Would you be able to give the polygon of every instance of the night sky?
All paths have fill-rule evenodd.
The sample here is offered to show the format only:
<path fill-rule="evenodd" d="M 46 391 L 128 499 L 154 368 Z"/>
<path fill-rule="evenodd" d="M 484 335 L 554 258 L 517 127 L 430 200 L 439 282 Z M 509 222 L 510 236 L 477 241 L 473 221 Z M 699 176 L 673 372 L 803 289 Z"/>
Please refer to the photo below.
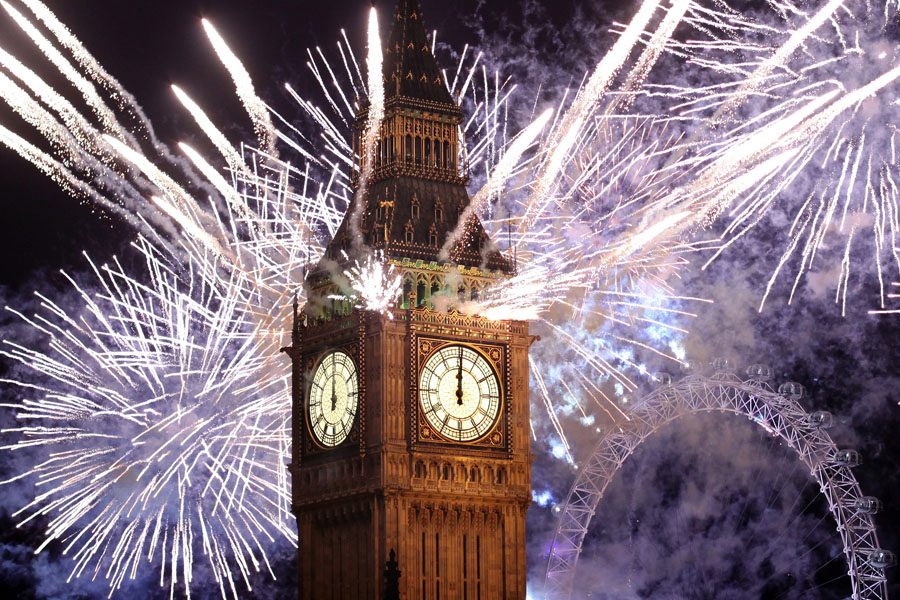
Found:
<path fill-rule="evenodd" d="M 821 498 L 807 485 L 809 478 L 785 450 L 746 421 L 710 416 L 679 423 L 645 444 L 612 485 L 586 542 L 582 581 L 597 598 L 839 598 L 850 595 L 832 525 Z M 861 265 L 846 318 L 833 302 L 833 288 L 813 278 L 803 283 L 792 305 L 786 302 L 791 280 L 780 280 L 763 312 L 757 312 L 762 292 L 785 243 L 783 230 L 764 224 L 704 272 L 694 264 L 684 271 L 678 292 L 715 301 L 686 307 L 698 316 L 681 323 L 692 331 L 681 340 L 692 363 L 701 367 L 717 356 L 772 365 L 780 380 L 799 380 L 810 392 L 803 402 L 811 410 L 831 410 L 839 420 L 832 434 L 839 446 L 859 449 L 865 463 L 855 471 L 865 493 L 882 499 L 887 509 L 876 518 L 883 547 L 900 552 L 900 337 L 900 316 L 867 315 L 877 302 L 875 273 Z M 253 140 L 252 128 L 200 26 L 200 17 L 209 18 L 250 72 L 261 96 L 287 119 L 301 119 L 301 112 L 283 90 L 285 81 L 305 96 L 316 96 L 318 86 L 305 66 L 307 47 L 334 48 L 342 27 L 361 56 L 369 2 L 250 1 L 165 1 L 48 0 L 48 4 L 96 57 L 144 106 L 164 143 L 204 141 L 172 94 L 170 84 L 182 86 L 232 139 Z M 610 45 L 609 23 L 629 18 L 629 4 L 571 0 L 549 2 L 421 0 L 429 30 L 438 29 L 438 57 L 446 66 L 466 42 L 485 50 L 487 63 L 513 75 L 519 85 L 517 106 L 527 113 L 541 87 L 538 104 L 551 105 Z M 67 195 L 13 152 L 0 150 L 0 192 L 3 196 L 0 278 L 1 303 L 27 311 L 35 305 L 34 290 L 54 298 L 66 288 L 58 270 L 85 273 L 84 250 L 99 264 L 119 255 L 129 264 L 128 244 L 136 234 L 127 224 Z M 0 587 L 9 598 L 105 598 L 105 588 L 82 579 L 66 585 L 67 564 L 54 545 L 37 559 L 28 549 L 39 541 L 40 522 L 14 530 L 12 513 L 29 491 L 28 485 L 0 487 Z M 529 581 L 540 581 L 554 519 L 551 507 L 563 498 L 576 472 L 553 453 L 553 436 L 540 434 L 535 444 L 534 491 L 543 500 L 529 512 Z M 278 583 L 260 574 L 247 598 L 279 597 L 294 586 L 292 548 L 274 550 Z M 4 14 L 0 16 L 0 44 L 30 65 L 46 65 Z M 593 428 L 568 419 L 576 461 L 590 452 Z M 0 315 L 3 338 L 35 343 L 10 314 Z M 29 128 L 3 106 L 0 122 L 25 136 Z M 548 431 L 541 403 L 532 402 L 538 432 Z M 379 1 L 383 23 L 393 10 L 393 2 Z M 12 459 L 0 471 L 4 479 L 18 472 Z M 131 588 L 132 597 L 145 597 L 145 580 Z M 537 343 L 532 353 L 551 353 L 549 345 Z M 892 592 L 899 593 L 897 570 L 892 571 Z M 13 422 L 6 408 L 0 423 L 7 428 Z M 215 597 L 215 590 L 197 590 L 196 597 Z M 39 71 L 58 84 L 49 66 Z M 18 393 L 4 388 L 4 402 Z"/>

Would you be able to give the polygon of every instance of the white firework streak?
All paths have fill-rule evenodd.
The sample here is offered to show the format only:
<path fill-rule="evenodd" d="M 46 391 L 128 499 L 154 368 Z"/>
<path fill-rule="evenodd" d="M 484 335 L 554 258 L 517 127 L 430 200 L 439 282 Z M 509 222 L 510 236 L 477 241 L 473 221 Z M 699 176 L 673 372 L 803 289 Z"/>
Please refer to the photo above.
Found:
<path fill-rule="evenodd" d="M 174 270 L 172 260 L 142 238 L 136 244 L 146 263 L 146 282 L 135 279 L 118 264 L 93 268 L 95 293 L 71 279 L 80 308 L 67 309 L 43 297 L 42 310 L 32 317 L 20 316 L 48 338 L 48 349 L 40 352 L 6 340 L 1 354 L 34 370 L 44 381 L 40 384 L 6 381 L 22 387 L 23 400 L 16 407 L 21 427 L 3 432 L 19 434 L 20 441 L 5 448 L 14 451 L 45 450 L 45 458 L 28 473 L 36 477 L 38 496 L 17 513 L 25 522 L 38 517 L 48 518 L 47 535 L 37 552 L 58 539 L 74 560 L 73 575 L 105 575 L 113 592 L 144 561 L 159 565 L 163 581 L 167 571 L 171 590 L 181 580 L 189 597 L 195 549 L 202 549 L 223 595 L 237 596 L 235 574 L 249 587 L 249 574 L 269 567 L 265 549 L 276 537 L 293 541 L 283 457 L 289 448 L 288 388 L 277 349 L 279 339 L 260 327 L 266 321 L 246 306 L 246 280 L 236 273 L 231 281 L 213 281 L 203 277 L 210 266 L 192 263 Z M 286 324 L 273 317 L 270 324 L 282 329 Z"/>
<path fill-rule="evenodd" d="M 361 303 L 368 311 L 377 312 L 393 319 L 393 309 L 402 292 L 402 277 L 394 265 L 387 261 L 381 251 L 377 251 L 361 261 L 356 260 L 344 273 L 353 292 L 353 296 L 335 295 L 329 297 L 351 303 Z"/>
<path fill-rule="evenodd" d="M 7 382 L 22 387 L 22 399 L 14 406 L 23 425 L 5 433 L 19 437 L 7 450 L 44 453 L 30 474 L 37 478 L 39 494 L 17 514 L 26 522 L 36 518 L 48 519 L 46 538 L 37 551 L 60 540 L 74 560 L 73 576 L 105 577 L 112 593 L 147 564 L 159 568 L 160 582 L 174 593 L 179 583 L 190 596 L 195 561 L 204 555 L 223 595 L 236 596 L 254 571 L 269 570 L 266 552 L 277 538 L 295 542 L 293 519 L 288 510 L 288 480 L 283 458 L 289 449 L 289 388 L 279 350 L 284 341 L 289 306 L 305 266 L 319 258 L 323 249 L 313 231 L 336 228 L 340 218 L 334 190 L 270 155 L 247 149 L 249 160 L 233 166 L 231 184 L 188 145 L 181 148 L 208 180 L 195 187 L 196 175 L 179 170 L 174 176 L 159 164 L 184 165 L 166 153 L 146 154 L 136 145 L 100 130 L 23 65 L 10 70 L 65 119 L 62 125 L 23 89 L 4 79 L 4 99 L 51 142 L 64 164 L 3 127 L 0 140 L 65 187 L 130 220 L 146 234 L 136 245 L 146 262 L 144 273 L 126 273 L 121 266 L 92 267 L 96 278 L 88 288 L 72 284 L 82 307 L 70 311 L 44 298 L 44 309 L 33 317 L 20 316 L 48 338 L 48 351 L 38 351 L 8 341 L 4 355 L 30 368 L 32 379 Z M 212 140 L 225 140 L 208 121 L 200 124 Z M 115 202 L 123 196 L 144 202 L 137 210 Z M 220 151 L 233 163 L 240 153 L 220 145 Z M 15 57 L 3 56 L 4 64 L 16 66 Z M 108 131 L 125 131 L 117 122 Z"/>
<path fill-rule="evenodd" d="M 260 148 L 267 154 L 276 157 L 274 128 L 267 107 L 256 94 L 250 75 L 222 38 L 207 19 L 202 19 L 202 24 L 207 35 L 221 61 L 229 72 L 235 84 L 237 94 L 243 103 L 252 120 L 259 139 Z"/>
<path fill-rule="evenodd" d="M 362 237 L 360 227 L 368 186 L 374 172 L 377 145 L 385 112 L 385 94 L 383 76 L 383 58 L 376 11 L 374 7 L 370 11 L 368 31 L 368 58 L 367 62 L 368 76 L 369 102 L 366 125 L 361 142 L 361 167 L 358 185 L 351 208 L 350 229 L 354 237 L 354 243 L 357 247 Z"/>
<path fill-rule="evenodd" d="M 16 406 L 23 419 L 37 419 L 39 426 L 20 428 L 22 450 L 35 447 L 52 452 L 33 472 L 43 481 L 66 482 L 64 488 L 38 496 L 21 514 L 51 518 L 47 541 L 64 538 L 75 553 L 75 575 L 92 570 L 118 589 L 148 555 L 174 594 L 176 580 L 191 584 L 195 549 L 207 555 L 223 595 L 236 594 L 236 581 L 265 562 L 265 544 L 290 532 L 286 471 L 277 455 L 287 452 L 289 406 L 286 373 L 276 354 L 287 331 L 286 312 L 307 265 L 322 257 L 318 234 L 335 233 L 354 190 L 349 172 L 358 162 L 346 140 L 346 123 L 354 111 L 323 52 L 309 53 L 311 69 L 328 101 L 324 110 L 289 90 L 322 134 L 316 146 L 286 119 L 272 113 L 282 130 L 272 127 L 243 67 L 208 23 L 203 23 L 259 134 L 263 150 L 235 149 L 196 104 L 176 88 L 175 93 L 228 164 L 231 181 L 190 145 L 179 145 L 189 160 L 177 159 L 155 144 L 146 152 L 117 120 L 96 129 L 34 76 L 26 86 L 64 119 L 61 125 L 24 90 L 10 87 L 5 100 L 56 145 L 57 154 L 81 159 L 65 164 L 8 135 L 3 142 L 74 190 L 94 189 L 113 206 L 120 195 L 143 200 L 142 213 L 148 230 L 137 246 L 146 259 L 147 274 L 126 274 L 120 266 L 95 270 L 100 293 L 77 290 L 85 309 L 73 315 L 46 301 L 47 315 L 27 319 L 51 340 L 47 354 L 11 344 L 8 355 L 32 368 L 40 383 L 18 382 L 39 396 Z M 476 77 L 480 53 L 469 67 L 459 96 L 472 95 L 473 113 L 461 129 L 472 139 L 468 163 L 485 166 L 485 184 L 472 204 L 496 239 L 507 229 L 518 271 L 459 309 L 492 317 L 533 319 L 569 354 L 588 366 L 567 384 L 546 377 L 539 383 L 557 436 L 566 438 L 551 397 L 560 384 L 568 395 L 589 398 L 613 421 L 622 417 L 609 387 L 636 388 L 624 367 L 645 371 L 633 352 L 638 348 L 679 359 L 617 329 L 638 324 L 684 333 L 658 313 L 689 318 L 688 312 L 666 305 L 697 300 L 675 296 L 666 279 L 693 247 L 677 238 L 687 217 L 682 209 L 651 219 L 669 200 L 662 190 L 698 169 L 693 161 L 665 162 L 677 153 L 679 138 L 650 120 L 594 111 L 630 55 L 658 7 L 647 0 L 628 32 L 602 61 L 573 106 L 528 155 L 551 113 L 543 114 L 519 136 L 507 141 L 506 104 L 514 89 L 497 75 Z M 370 123 L 365 136 L 359 189 L 364 189 L 383 110 L 380 44 L 375 13 L 370 14 L 368 86 L 348 44 L 338 46 L 348 83 L 368 95 Z M 389 315 L 401 288 L 396 271 L 382 256 L 363 253 L 347 271 L 352 291 L 341 300 Z M 141 110 L 42 4 L 26 2 L 88 74 L 135 114 Z M 680 4 L 667 15 L 626 80 L 628 91 L 640 84 L 673 30 Z M 44 52 L 90 100 L 97 115 L 115 115 L 111 108 L 94 100 L 92 84 L 52 51 Z M 282 162 L 273 151 L 276 138 L 306 161 L 302 170 Z M 511 225 L 491 217 L 504 204 L 522 214 L 513 237 Z M 110 164 L 107 188 L 96 182 L 90 161 Z M 107 441 L 101 425 L 106 418 L 129 422 Z M 518 175 L 529 182 L 503 196 L 498 192 Z M 85 481 L 94 497 L 86 504 L 80 490 Z M 34 40 L 43 50 L 48 43 L 36 33 Z M 59 427 L 59 414 L 74 423 Z"/>
<path fill-rule="evenodd" d="M 698 226 L 707 227 L 722 214 L 724 245 L 711 260 L 745 236 L 772 212 L 784 210 L 793 217 L 783 254 L 771 276 L 759 307 L 761 311 L 780 272 L 795 271 L 788 302 L 792 301 L 805 274 L 817 268 L 835 272 L 836 300 L 846 313 L 851 271 L 860 270 L 877 275 L 880 309 L 886 308 L 886 278 L 900 275 L 900 207 L 896 150 L 900 128 L 900 104 L 896 101 L 899 52 L 893 26 L 898 6 L 892 1 L 831 0 L 811 7 L 804 3 L 786 2 L 772 4 L 773 13 L 745 17 L 722 1 L 714 9 L 693 5 L 684 20 L 699 34 L 684 41 L 669 40 L 667 50 L 709 74 L 705 86 L 655 85 L 644 89 L 655 97 L 668 97 L 675 119 L 693 119 L 710 124 L 693 132 L 692 159 L 699 164 L 740 165 L 743 170 L 753 170 L 781 154 L 784 160 L 777 168 L 756 170 L 763 176 L 736 194 L 730 181 L 739 173 L 711 168 L 706 173 L 707 184 L 698 195 L 688 194 L 674 201 L 698 208 Z M 789 123 L 803 108 L 824 104 L 799 123 Z M 869 245 L 869 260 L 860 260 L 865 245 Z M 765 143 L 749 153 L 747 144 Z M 725 193 L 709 203 L 721 191 Z"/>

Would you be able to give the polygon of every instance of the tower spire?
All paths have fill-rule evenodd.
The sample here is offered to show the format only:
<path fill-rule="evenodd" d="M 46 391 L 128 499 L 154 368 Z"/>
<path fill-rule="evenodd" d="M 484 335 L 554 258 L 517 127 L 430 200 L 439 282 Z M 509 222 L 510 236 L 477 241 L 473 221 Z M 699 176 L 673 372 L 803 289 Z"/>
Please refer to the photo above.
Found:
<path fill-rule="evenodd" d="M 418 0 L 399 0 L 395 14 L 390 36 L 385 52 L 385 64 L 384 69 L 386 98 L 401 97 L 429 102 L 449 105 L 448 108 L 456 107 L 448 90 L 428 39 L 421 8 Z"/>
<path fill-rule="evenodd" d="M 385 85 L 384 115 L 374 155 L 374 168 L 365 193 L 358 231 L 353 231 L 346 216 L 326 250 L 325 259 L 342 263 L 355 241 L 362 241 L 366 247 L 382 251 L 391 260 L 427 264 L 445 261 L 439 252 L 448 236 L 453 232 L 470 201 L 466 188 L 468 179 L 462 128 L 463 113 L 452 97 L 429 42 L 419 0 L 398 0 L 387 44 L 384 49 L 383 74 Z M 506 273 L 512 273 L 512 264 L 490 240 L 479 220 L 473 217 L 466 224 L 465 236 L 455 242 L 449 260 L 459 265 Z M 355 120 L 352 146 L 359 162 L 353 177 L 353 185 L 359 184 L 355 178 L 362 169 L 361 140 L 369 115 L 368 106 L 364 101 Z M 322 276 L 323 270 L 319 267 L 310 275 L 313 279 Z M 353 240 L 355 235 L 361 235 L 363 240 Z"/>

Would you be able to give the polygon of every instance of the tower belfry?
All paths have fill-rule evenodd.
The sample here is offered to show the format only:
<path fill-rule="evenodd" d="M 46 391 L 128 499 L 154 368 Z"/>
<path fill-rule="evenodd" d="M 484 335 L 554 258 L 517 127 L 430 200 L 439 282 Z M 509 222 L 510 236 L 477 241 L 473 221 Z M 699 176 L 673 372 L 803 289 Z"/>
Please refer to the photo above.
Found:
<path fill-rule="evenodd" d="M 366 247 L 383 250 L 387 256 L 429 262 L 438 260 L 438 252 L 449 234 L 456 228 L 460 215 L 469 202 L 466 186 L 468 180 L 461 129 L 463 114 L 452 98 L 426 36 L 421 10 L 416 0 L 401 0 L 394 16 L 392 28 L 384 53 L 385 113 L 376 150 L 374 175 L 369 183 L 360 227 Z M 450 251 L 454 263 L 508 273 L 512 270 L 509 260 L 495 249 L 477 218 L 472 218 L 466 225 L 466 236 Z M 326 251 L 326 257 L 337 259 L 353 245 L 349 219 L 345 219 Z M 356 117 L 352 147 L 360 162 L 353 179 L 356 185 L 363 158 L 360 151 L 362 133 L 368 118 L 368 105 L 364 104 Z"/>
<path fill-rule="evenodd" d="M 429 44 L 419 2 L 400 0 L 384 52 L 385 110 L 372 178 L 362 199 L 359 240 L 350 229 L 351 208 L 325 252 L 325 258 L 307 279 L 306 319 L 296 316 L 292 342 L 292 452 L 293 510 L 298 520 L 300 599 L 378 599 L 398 587 L 401 599 L 519 599 L 525 596 L 525 516 L 530 499 L 528 324 L 520 321 L 494 321 L 461 312 L 489 286 L 512 274 L 511 262 L 493 244 L 476 217 L 465 223 L 465 235 L 451 248 L 449 260 L 441 260 L 440 250 L 470 201 L 461 132 L 462 113 L 451 96 Z M 361 246 L 381 251 L 403 276 L 403 293 L 391 315 L 369 312 L 352 302 L 334 299 L 344 292 L 340 272 L 348 252 Z M 353 147 L 358 151 L 369 108 L 362 105 L 355 121 Z M 395 574 L 387 589 L 386 572 Z"/>

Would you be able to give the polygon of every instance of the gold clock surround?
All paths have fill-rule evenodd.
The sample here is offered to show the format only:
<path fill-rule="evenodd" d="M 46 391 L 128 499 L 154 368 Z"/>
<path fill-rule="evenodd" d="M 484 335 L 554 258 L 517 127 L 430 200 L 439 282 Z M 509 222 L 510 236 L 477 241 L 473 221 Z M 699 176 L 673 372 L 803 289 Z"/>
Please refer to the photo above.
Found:
<path fill-rule="evenodd" d="M 306 423 L 307 438 L 311 443 L 309 450 L 314 451 L 331 451 L 353 442 L 357 442 L 359 438 L 358 432 L 363 406 L 363 388 L 360 376 L 359 366 L 356 359 L 356 348 L 333 347 L 322 352 L 316 357 L 309 357 L 309 362 L 307 366 L 308 377 L 304 397 L 303 418 Z M 340 355 L 342 365 L 349 365 L 352 369 L 353 388 L 352 417 L 347 421 L 342 435 L 330 443 L 317 428 L 313 418 L 314 398 L 314 388 L 317 378 L 328 369 L 328 361 Z M 320 403 L 326 402 L 327 398 L 319 398 Z"/>
<path fill-rule="evenodd" d="M 414 354 L 411 377 L 412 389 L 410 404 L 412 418 L 410 424 L 414 429 L 412 438 L 415 442 L 415 446 L 422 450 L 433 448 L 438 451 L 449 446 L 463 450 L 469 448 L 483 450 L 487 448 L 506 453 L 508 446 L 509 413 L 507 352 L 504 345 L 462 339 L 434 338 L 419 335 L 413 337 Z M 468 348 L 483 358 L 489 365 L 496 379 L 499 390 L 499 406 L 496 415 L 488 429 L 474 440 L 456 440 L 440 434 L 426 416 L 420 394 L 420 384 L 425 365 L 432 356 L 444 349 L 458 346 Z"/>

